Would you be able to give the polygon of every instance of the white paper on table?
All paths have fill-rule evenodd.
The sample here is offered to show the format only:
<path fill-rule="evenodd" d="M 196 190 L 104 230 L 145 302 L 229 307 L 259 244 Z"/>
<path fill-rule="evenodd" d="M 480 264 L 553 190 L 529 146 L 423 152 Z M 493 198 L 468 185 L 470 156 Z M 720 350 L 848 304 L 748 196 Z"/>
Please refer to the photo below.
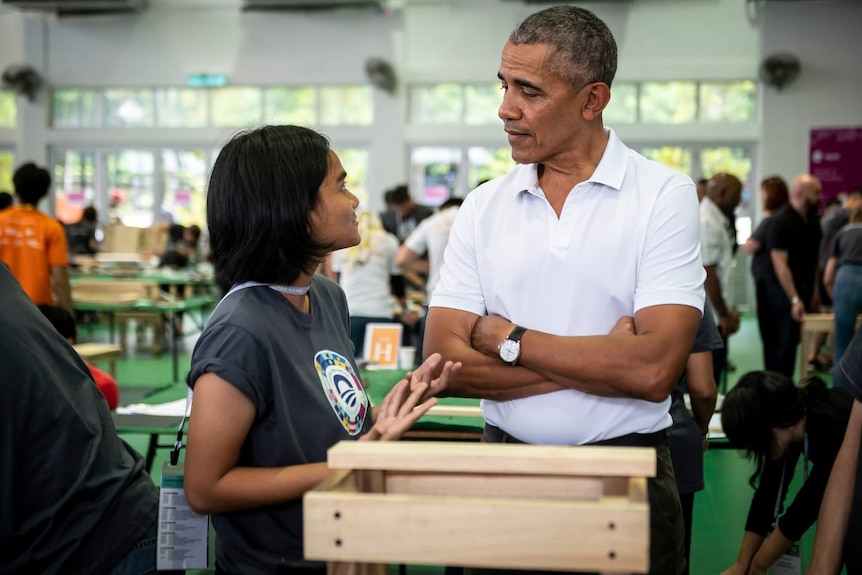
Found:
<path fill-rule="evenodd" d="M 710 438 L 726 438 L 721 422 L 721 413 L 714 413 L 710 419 L 709 426 L 708 426 Z"/>
<path fill-rule="evenodd" d="M 123 406 L 117 408 L 115 412 L 119 414 L 148 415 L 175 416 L 182 417 L 186 411 L 186 397 L 175 401 L 158 404 L 150 404 L 140 403 Z"/>

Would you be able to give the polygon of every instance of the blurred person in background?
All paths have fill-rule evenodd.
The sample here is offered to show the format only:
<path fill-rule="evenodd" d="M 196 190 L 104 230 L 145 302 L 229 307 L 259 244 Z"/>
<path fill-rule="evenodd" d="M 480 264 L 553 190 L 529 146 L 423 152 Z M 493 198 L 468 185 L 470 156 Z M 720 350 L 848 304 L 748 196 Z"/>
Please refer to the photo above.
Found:
<path fill-rule="evenodd" d="M 337 276 L 337 280 L 345 294 L 350 314 L 350 337 L 357 356 L 364 357 L 364 346 L 366 326 L 370 323 L 389 323 L 395 321 L 390 294 L 396 298 L 403 314 L 407 313 L 404 283 L 399 269 L 395 264 L 395 258 L 398 248 L 398 239 L 382 227 L 379 215 L 375 212 L 363 211 L 358 214 L 358 223 L 361 240 L 357 245 L 332 253 L 331 259 L 332 269 Z"/>
<path fill-rule="evenodd" d="M 768 371 L 754 371 L 744 375 L 725 397 L 721 407 L 722 426 L 732 447 L 743 450 L 756 466 L 749 482 L 755 489 L 746 522 L 744 534 L 736 562 L 721 575 L 766 575 L 767 571 L 816 522 L 825 489 L 849 421 L 853 398 L 844 388 L 827 388 L 823 380 L 815 376 L 802 381 L 797 387 L 788 376 Z M 790 505 L 779 515 L 801 457 L 806 478 Z"/>
<path fill-rule="evenodd" d="M 830 255 L 826 262 L 824 274 L 824 285 L 833 302 L 835 345 L 835 354 L 834 359 L 836 363 L 840 360 L 854 335 L 858 313 L 862 313 L 862 208 L 858 208 L 851 213 L 848 224 L 841 228 L 834 238 Z"/>
<path fill-rule="evenodd" d="M 22 165 L 14 172 L 13 179 L 18 205 L 0 212 L 0 259 L 5 263 L 35 304 L 54 305 L 56 296 L 56 304 L 73 313 L 71 290 L 68 275 L 68 246 L 63 226 L 59 221 L 37 209 L 38 203 L 47 195 L 51 185 L 51 177 L 49 171 L 31 162 Z"/>
<path fill-rule="evenodd" d="M 95 255 L 99 250 L 99 243 L 97 239 L 98 216 L 97 211 L 93 206 L 88 206 L 83 211 L 80 220 L 74 223 L 65 226 L 66 235 L 70 254 L 77 255 Z"/>

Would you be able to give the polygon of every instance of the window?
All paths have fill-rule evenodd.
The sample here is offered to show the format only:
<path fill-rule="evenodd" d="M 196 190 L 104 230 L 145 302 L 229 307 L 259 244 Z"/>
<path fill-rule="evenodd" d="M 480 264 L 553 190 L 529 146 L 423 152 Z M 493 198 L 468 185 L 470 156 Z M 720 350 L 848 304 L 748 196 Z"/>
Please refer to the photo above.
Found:
<path fill-rule="evenodd" d="M 411 122 L 418 124 L 458 124 L 462 123 L 464 105 L 461 85 L 453 83 L 445 83 L 429 86 L 414 86 L 411 91 Z"/>
<path fill-rule="evenodd" d="M 640 121 L 649 124 L 681 124 L 695 121 L 696 101 L 696 82 L 645 82 L 641 85 L 640 108 Z"/>
<path fill-rule="evenodd" d="M 149 89 L 136 90 L 114 89 L 104 90 L 104 125 L 108 127 L 151 127 L 155 125 L 155 117 L 153 91 Z"/>
<path fill-rule="evenodd" d="M 201 128 L 206 127 L 208 122 L 207 113 L 208 108 L 207 101 L 207 91 L 199 89 L 168 88 L 156 90 L 155 95 L 155 107 L 157 114 L 157 125 L 161 127 L 180 128 Z"/>
<path fill-rule="evenodd" d="M 105 157 L 106 177 L 109 203 L 112 219 L 117 219 L 124 225 L 134 227 L 149 227 L 155 222 L 164 222 L 168 219 L 166 214 L 154 214 L 154 208 L 156 204 L 154 182 L 154 155 L 152 151 L 131 149 L 108 152 Z"/>
<path fill-rule="evenodd" d="M 511 151 L 510 147 L 500 148 L 469 147 L 468 152 L 467 190 L 473 190 L 481 183 L 506 173 L 514 167 L 515 163 L 511 156 Z M 465 194 L 459 194 L 462 198 Z"/>
<path fill-rule="evenodd" d="M 347 188 L 360 200 L 360 206 L 368 207 L 368 194 L 367 185 L 369 158 L 368 150 L 356 148 L 343 148 L 334 150 L 340 159 L 347 174 Z"/>
<path fill-rule="evenodd" d="M 65 223 L 73 223 L 79 221 L 84 208 L 91 205 L 97 206 L 97 210 L 105 205 L 97 202 L 94 185 L 95 175 L 95 155 L 94 151 L 78 150 L 61 151 L 55 159 L 54 172 L 55 214 L 58 219 Z"/>
<path fill-rule="evenodd" d="M 756 83 L 750 80 L 739 82 L 725 82 L 721 83 L 709 82 L 703 82 L 700 86 L 700 121 L 705 122 L 747 122 L 755 119 L 756 105 Z"/>
<path fill-rule="evenodd" d="M 756 119 L 756 83 L 752 80 L 735 81 L 675 81 L 628 83 L 619 81 L 612 86 L 611 99 L 603 113 L 603 119 L 606 125 L 646 123 L 675 125 L 695 123 L 752 122 Z M 410 122 L 419 125 L 459 124 L 466 125 L 490 125 L 498 123 L 497 111 L 501 102 L 499 84 L 471 84 L 441 83 L 430 85 L 415 85 L 410 88 Z"/>
<path fill-rule="evenodd" d="M 502 91 L 499 84 L 489 84 L 465 85 L 465 123 L 468 125 L 498 125 L 501 121 L 498 115 L 498 110 L 502 102 Z"/>
<path fill-rule="evenodd" d="M 602 114 L 605 125 L 624 124 L 633 124 L 637 122 L 638 118 L 638 84 L 615 83 L 612 88 L 610 101 Z"/>
<path fill-rule="evenodd" d="M 307 126 L 317 124 L 316 116 L 317 100 L 316 90 L 312 87 L 275 87 L 266 89 L 264 93 L 265 121 L 272 124 L 291 124 Z"/>
<path fill-rule="evenodd" d="M 0 128 L 15 128 L 17 124 L 17 104 L 14 92 L 7 90 L 0 90 Z"/>
<path fill-rule="evenodd" d="M 412 87 L 410 94 L 411 122 L 415 124 L 437 125 L 446 124 L 469 125 L 474 126 L 499 124 L 498 110 L 503 99 L 499 84 L 468 84 L 444 83 L 440 84 Z"/>
<path fill-rule="evenodd" d="M 373 115 L 372 92 L 370 86 L 333 86 L 333 87 L 320 87 L 320 124 L 326 126 L 350 125 L 363 126 L 371 125 L 373 121 Z"/>
<path fill-rule="evenodd" d="M 15 167 L 15 160 L 14 153 L 10 150 L 0 150 L 0 191 L 6 191 L 11 193 L 13 191 L 12 178 Z"/>
<path fill-rule="evenodd" d="M 262 121 L 262 90 L 255 87 L 226 87 L 214 89 L 211 93 L 212 101 L 212 124 L 217 127 L 247 127 L 260 125 Z"/>
<path fill-rule="evenodd" d="M 464 195 L 459 189 L 458 182 L 462 161 L 462 151 L 458 148 L 434 147 L 420 147 L 413 150 L 411 156 L 411 194 L 419 197 L 419 203 L 434 206 L 439 205 L 451 196 Z"/>
<path fill-rule="evenodd" d="M 411 193 L 423 204 L 436 206 L 453 196 L 462 198 L 482 182 L 504 174 L 511 170 L 515 165 L 509 148 L 472 146 L 468 147 L 416 147 L 411 152 L 411 176 L 410 181 Z"/>
<path fill-rule="evenodd" d="M 100 94 L 95 90 L 60 89 L 53 92 L 53 126 L 57 128 L 85 128 L 100 126 L 98 98 Z"/>
<path fill-rule="evenodd" d="M 189 150 L 163 149 L 160 154 L 163 191 L 160 211 L 166 221 L 168 213 L 172 222 L 187 226 L 194 224 L 203 227 L 206 222 L 206 177 L 208 170 L 206 154 L 205 150 Z"/>
<path fill-rule="evenodd" d="M 645 157 L 656 161 L 685 174 L 693 174 L 692 169 L 693 163 L 691 150 L 683 147 L 665 146 L 661 147 L 646 147 L 640 150 Z"/>

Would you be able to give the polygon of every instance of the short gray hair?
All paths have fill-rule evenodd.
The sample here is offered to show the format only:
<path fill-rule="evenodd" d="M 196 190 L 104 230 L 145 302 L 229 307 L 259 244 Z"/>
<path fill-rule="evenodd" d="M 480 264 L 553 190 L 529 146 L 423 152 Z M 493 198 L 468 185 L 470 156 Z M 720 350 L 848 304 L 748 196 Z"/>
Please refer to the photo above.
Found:
<path fill-rule="evenodd" d="M 556 50 L 553 59 L 554 71 L 569 81 L 573 90 L 577 90 L 587 84 L 595 82 L 603 82 L 610 87 L 615 75 L 617 66 L 617 46 L 613 35 L 605 23 L 589 10 L 571 5 L 559 5 L 542 10 L 529 16 L 514 29 L 509 38 L 511 44 L 548 44 Z"/>

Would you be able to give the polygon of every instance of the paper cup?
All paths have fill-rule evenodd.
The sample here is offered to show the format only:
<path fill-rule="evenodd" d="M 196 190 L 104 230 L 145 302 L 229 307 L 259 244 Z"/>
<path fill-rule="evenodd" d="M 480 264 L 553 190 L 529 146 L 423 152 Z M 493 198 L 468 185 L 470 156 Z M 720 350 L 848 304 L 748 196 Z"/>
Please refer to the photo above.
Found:
<path fill-rule="evenodd" d="M 399 368 L 403 370 L 408 370 L 415 367 L 416 357 L 416 348 L 412 346 L 403 346 L 399 351 Z"/>

